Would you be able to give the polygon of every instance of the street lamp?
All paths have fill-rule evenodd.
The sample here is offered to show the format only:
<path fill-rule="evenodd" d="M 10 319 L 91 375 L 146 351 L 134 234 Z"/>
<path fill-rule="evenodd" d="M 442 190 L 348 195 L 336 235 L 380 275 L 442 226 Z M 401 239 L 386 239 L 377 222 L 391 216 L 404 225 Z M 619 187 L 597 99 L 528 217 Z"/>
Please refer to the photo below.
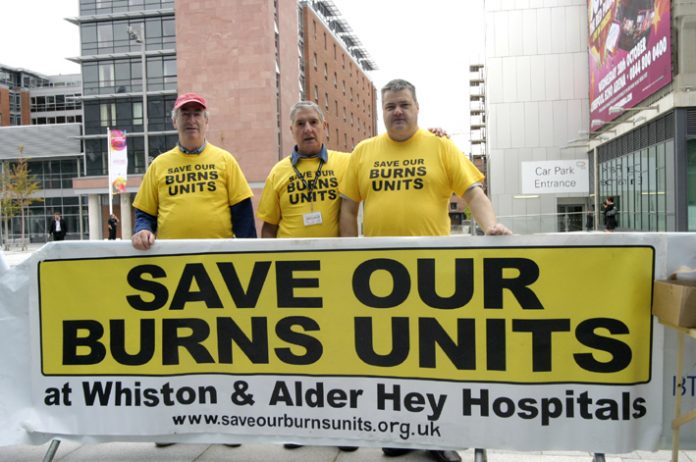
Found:
<path fill-rule="evenodd" d="M 609 114 L 621 114 L 625 112 L 633 111 L 654 110 L 659 111 L 659 106 L 654 106 L 638 107 L 638 106 L 627 108 L 620 105 L 612 106 L 608 109 Z"/>
<path fill-rule="evenodd" d="M 144 167 L 147 168 L 149 161 L 149 147 L 148 124 L 147 93 L 147 74 L 146 53 L 144 35 L 144 26 L 142 36 L 136 32 L 132 26 L 129 26 L 128 30 L 129 38 L 137 43 L 141 44 L 142 86 L 143 121 L 144 156 Z"/>

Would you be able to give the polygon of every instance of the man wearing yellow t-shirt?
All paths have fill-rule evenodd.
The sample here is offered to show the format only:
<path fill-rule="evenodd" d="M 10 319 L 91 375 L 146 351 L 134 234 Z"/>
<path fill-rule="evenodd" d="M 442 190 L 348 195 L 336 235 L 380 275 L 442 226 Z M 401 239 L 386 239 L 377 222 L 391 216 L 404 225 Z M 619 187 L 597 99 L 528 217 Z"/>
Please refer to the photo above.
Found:
<path fill-rule="evenodd" d="M 338 187 L 348 162 L 349 154 L 328 150 L 324 143 L 326 124 L 323 113 L 316 103 L 309 101 L 300 101 L 293 106 L 290 113 L 291 124 L 290 128 L 296 144 L 291 154 L 280 161 L 272 168 L 267 178 L 258 209 L 257 215 L 263 222 L 261 233 L 262 238 L 339 237 L 339 228 L 340 198 L 338 192 Z"/>
<path fill-rule="evenodd" d="M 256 215 L 263 221 L 261 238 L 339 237 L 339 228 L 340 198 L 338 192 L 338 186 L 348 162 L 348 154 L 327 149 L 324 143 L 327 127 L 323 113 L 318 105 L 310 101 L 300 101 L 293 106 L 290 113 L 291 129 L 295 145 L 291 154 L 280 161 L 272 168 L 267 178 Z M 287 443 L 283 446 L 287 449 L 301 448 L 301 444 Z M 340 446 L 342 451 L 355 451 L 358 447 L 348 446 Z"/>
<path fill-rule="evenodd" d="M 340 236 L 357 236 L 357 212 L 359 204 L 363 203 L 364 236 L 442 236 L 451 234 L 448 206 L 452 193 L 462 196 L 470 208 L 474 217 L 487 235 L 512 234 L 508 228 L 498 223 L 492 205 L 480 186 L 483 176 L 449 139 L 439 137 L 419 128 L 417 120 L 419 108 L 414 85 L 404 80 L 392 80 L 381 90 L 383 115 L 387 133 L 364 141 L 357 145 L 351 156 L 347 170 L 339 187 L 342 197 L 340 220 Z M 430 453 L 440 462 L 460 462 L 461 458 L 456 451 L 435 450 Z M 401 448 L 382 448 L 385 456 L 399 456 L 411 450 Z"/>
<path fill-rule="evenodd" d="M 186 93 L 177 97 L 171 119 L 180 137 L 176 147 L 160 155 L 149 165 L 133 204 L 136 209 L 136 220 L 132 243 L 135 248 L 145 250 L 154 244 L 155 236 L 159 239 L 195 239 L 240 237 L 245 238 L 256 238 L 256 233 L 251 198 L 253 194 L 235 158 L 230 153 L 207 142 L 206 137 L 208 125 L 207 102 L 202 96 L 194 93 Z"/>
<path fill-rule="evenodd" d="M 480 186 L 483 176 L 449 139 L 437 137 L 419 128 L 417 120 L 419 108 L 414 86 L 405 80 L 396 79 L 389 82 L 382 90 L 382 109 L 387 133 L 361 142 L 352 153 L 346 173 L 339 189 L 343 197 L 341 209 L 340 228 L 342 236 L 357 236 L 357 212 L 359 203 L 363 202 L 364 235 L 369 236 L 441 236 L 450 234 L 448 206 L 452 192 L 463 197 L 477 222 L 487 235 L 511 234 L 509 229 L 497 221 L 492 205 Z"/>

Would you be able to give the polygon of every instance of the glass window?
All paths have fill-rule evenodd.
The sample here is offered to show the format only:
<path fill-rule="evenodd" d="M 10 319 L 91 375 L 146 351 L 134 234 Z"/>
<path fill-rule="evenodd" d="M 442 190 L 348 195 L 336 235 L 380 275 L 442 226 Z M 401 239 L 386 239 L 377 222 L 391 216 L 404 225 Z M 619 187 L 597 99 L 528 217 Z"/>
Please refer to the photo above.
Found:
<path fill-rule="evenodd" d="M 111 22 L 103 22 L 97 24 L 98 45 L 98 49 L 100 53 L 113 51 L 113 30 Z"/>
<path fill-rule="evenodd" d="M 148 92 L 152 90 L 153 91 L 163 90 L 163 61 L 161 57 L 154 57 L 152 58 L 147 58 L 147 80 Z"/>
<path fill-rule="evenodd" d="M 100 117 L 101 111 L 99 103 L 95 102 L 85 102 L 84 108 L 85 120 L 85 134 L 100 134 L 104 132 L 101 128 Z"/>
<path fill-rule="evenodd" d="M 168 58 L 164 58 L 163 66 L 164 78 L 164 85 L 165 89 L 176 89 L 177 79 L 177 70 L 176 61 L 175 57 L 170 57 Z"/>
<path fill-rule="evenodd" d="M 128 31 L 129 25 L 127 21 L 118 21 L 113 23 L 114 47 L 114 52 L 126 52 L 130 51 L 130 39 Z"/>
<path fill-rule="evenodd" d="M 131 81 L 130 62 L 128 61 L 121 60 L 115 62 L 115 81 L 116 93 L 125 93 L 131 90 L 130 86 Z"/>
<path fill-rule="evenodd" d="M 114 66 L 113 62 L 107 61 L 99 63 L 99 87 L 103 89 L 102 93 L 104 92 L 108 93 L 113 92 L 114 86 Z"/>
<path fill-rule="evenodd" d="M 116 100 L 116 118 L 114 127 L 123 130 L 130 131 L 133 123 L 132 116 L 132 103 L 129 101 L 121 99 Z"/>
<path fill-rule="evenodd" d="M 687 143 L 687 195 L 688 221 L 688 231 L 696 231 L 696 140 L 689 140 Z"/>
<path fill-rule="evenodd" d="M 100 105 L 100 121 L 101 127 L 112 127 L 116 119 L 116 109 L 115 104 L 111 103 L 111 104 L 106 103 Z"/>
<path fill-rule="evenodd" d="M 132 91 L 137 92 L 142 92 L 142 64 L 139 58 L 136 60 L 130 61 L 131 75 L 131 80 L 132 78 L 131 85 Z"/>
<path fill-rule="evenodd" d="M 85 143 L 86 175 L 91 176 L 104 175 L 107 173 L 106 164 L 106 140 L 86 140 Z"/>
<path fill-rule="evenodd" d="M 635 190 L 636 191 L 635 198 L 634 214 L 635 218 L 635 223 L 633 229 L 637 230 L 642 229 L 643 218 L 642 211 L 643 203 L 642 186 L 643 172 L 642 174 L 641 157 L 640 152 L 633 152 L 634 172 L 634 180 L 636 185 Z"/>
<path fill-rule="evenodd" d="M 641 218 L 642 222 L 639 230 L 646 231 L 650 231 L 650 202 L 649 198 L 650 186 L 650 176 L 647 169 L 648 163 L 648 156 L 647 149 L 640 150 L 641 164 Z"/>
<path fill-rule="evenodd" d="M 175 28 L 175 22 L 174 18 L 162 18 L 162 46 L 164 49 L 173 48 L 175 47 L 175 37 L 176 33 Z"/>
<path fill-rule="evenodd" d="M 657 217 L 657 231 L 666 231 L 667 229 L 666 197 L 667 193 L 666 188 L 666 177 L 665 154 L 665 147 L 663 143 L 656 145 L 656 198 L 658 214 Z"/>
<path fill-rule="evenodd" d="M 142 102 L 133 102 L 132 107 L 132 121 L 133 125 L 142 125 L 143 123 L 143 107 Z"/>
<path fill-rule="evenodd" d="M 94 24 L 85 24 L 80 27 L 80 31 L 82 48 L 82 54 L 87 55 L 96 54 L 97 50 L 97 25 L 93 23 Z"/>
<path fill-rule="evenodd" d="M 650 216 L 650 220 L 649 231 L 657 231 L 657 216 L 659 212 L 657 205 L 656 156 L 656 150 L 655 146 L 652 146 L 647 149 L 648 153 L 648 167 L 649 185 L 648 192 Z"/>
<path fill-rule="evenodd" d="M 162 38 L 162 22 L 160 18 L 150 18 L 145 21 L 145 33 L 146 49 L 153 45 L 159 47 L 161 46 Z"/>
<path fill-rule="evenodd" d="M 113 0 L 113 10 L 114 12 L 118 12 L 127 11 L 128 9 L 128 0 Z"/>

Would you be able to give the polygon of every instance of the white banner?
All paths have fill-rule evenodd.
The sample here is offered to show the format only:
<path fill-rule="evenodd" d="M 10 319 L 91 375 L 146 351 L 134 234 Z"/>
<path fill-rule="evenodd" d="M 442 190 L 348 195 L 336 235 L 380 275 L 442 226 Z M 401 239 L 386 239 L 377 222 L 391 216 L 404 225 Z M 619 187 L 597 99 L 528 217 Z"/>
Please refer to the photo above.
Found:
<path fill-rule="evenodd" d="M 521 174 L 522 194 L 548 194 L 571 193 L 585 195 L 589 194 L 589 161 L 585 159 L 577 159 L 575 160 L 563 160 L 522 162 Z"/>
<path fill-rule="evenodd" d="M 126 192 L 128 162 L 126 133 L 120 130 L 108 130 L 109 138 L 108 144 L 109 152 L 109 183 L 111 186 L 111 193 L 116 194 Z"/>
<path fill-rule="evenodd" d="M 0 342 L 1 444 L 14 444 L 56 435 L 95 439 L 237 442 L 261 441 L 311 444 L 458 449 L 472 447 L 524 450 L 579 450 L 608 453 L 656 449 L 669 424 L 664 422 L 662 329 L 650 321 L 651 280 L 690 252 L 670 246 L 669 234 L 597 234 L 399 239 L 243 240 L 160 241 L 148 252 L 135 251 L 128 242 L 50 242 L 24 263 L 0 275 Z"/>

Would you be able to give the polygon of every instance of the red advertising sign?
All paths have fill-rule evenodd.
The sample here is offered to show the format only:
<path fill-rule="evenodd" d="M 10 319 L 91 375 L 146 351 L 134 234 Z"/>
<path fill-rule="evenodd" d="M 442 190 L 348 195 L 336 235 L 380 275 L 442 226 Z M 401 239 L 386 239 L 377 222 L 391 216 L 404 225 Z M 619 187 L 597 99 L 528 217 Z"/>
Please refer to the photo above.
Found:
<path fill-rule="evenodd" d="M 672 81 L 671 52 L 671 13 L 669 0 L 588 0 L 589 35 L 590 109 L 590 130 L 595 131 L 622 113 L 621 108 L 631 108 Z"/>

